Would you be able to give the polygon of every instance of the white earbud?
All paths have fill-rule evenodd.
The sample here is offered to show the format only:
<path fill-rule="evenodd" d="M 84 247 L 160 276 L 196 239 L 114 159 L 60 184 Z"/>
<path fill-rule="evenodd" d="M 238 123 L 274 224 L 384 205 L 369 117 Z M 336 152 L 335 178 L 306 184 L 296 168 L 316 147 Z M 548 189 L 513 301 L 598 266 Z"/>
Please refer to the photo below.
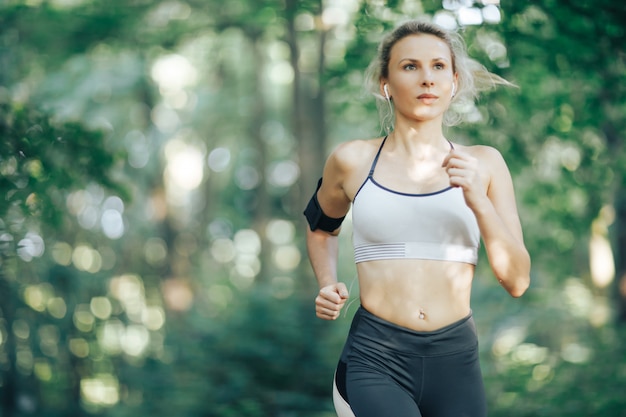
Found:
<path fill-rule="evenodd" d="M 383 88 L 385 95 L 385 96 L 388 101 L 390 98 L 388 90 L 388 87 L 386 83 Z"/>
<path fill-rule="evenodd" d="M 451 97 L 454 97 L 456 92 L 456 84 L 453 83 L 452 88 Z"/>

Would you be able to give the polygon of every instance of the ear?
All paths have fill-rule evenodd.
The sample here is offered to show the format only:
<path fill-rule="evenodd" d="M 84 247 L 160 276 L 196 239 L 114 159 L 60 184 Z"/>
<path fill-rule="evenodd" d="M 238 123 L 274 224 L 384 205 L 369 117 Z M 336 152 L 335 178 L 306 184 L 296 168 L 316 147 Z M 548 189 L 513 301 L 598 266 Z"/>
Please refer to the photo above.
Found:
<path fill-rule="evenodd" d="M 391 95 L 390 95 L 387 81 L 381 79 L 380 84 L 380 94 L 388 100 L 391 98 Z"/>
<path fill-rule="evenodd" d="M 452 91 L 451 95 L 453 99 L 456 94 L 456 93 L 458 90 L 458 73 L 454 73 L 453 78 Z"/>

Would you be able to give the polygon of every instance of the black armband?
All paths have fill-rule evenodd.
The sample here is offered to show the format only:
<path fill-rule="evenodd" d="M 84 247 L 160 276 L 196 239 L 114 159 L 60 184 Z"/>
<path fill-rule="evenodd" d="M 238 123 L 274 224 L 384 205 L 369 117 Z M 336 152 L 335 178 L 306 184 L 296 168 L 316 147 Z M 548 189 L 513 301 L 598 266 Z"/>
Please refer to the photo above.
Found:
<path fill-rule="evenodd" d="M 317 198 L 317 192 L 320 188 L 322 183 L 322 178 L 320 178 L 316 189 L 306 208 L 303 213 L 307 220 L 312 231 L 319 229 L 328 232 L 332 232 L 340 227 L 345 217 L 337 218 L 332 218 L 328 216 L 322 211 Z"/>

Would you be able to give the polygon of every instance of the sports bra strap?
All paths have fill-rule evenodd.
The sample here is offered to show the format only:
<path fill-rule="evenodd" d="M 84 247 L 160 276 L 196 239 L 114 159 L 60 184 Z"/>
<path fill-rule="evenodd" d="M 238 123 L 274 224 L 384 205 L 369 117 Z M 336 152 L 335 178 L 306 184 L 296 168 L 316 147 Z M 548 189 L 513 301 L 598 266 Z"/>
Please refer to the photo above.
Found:
<path fill-rule="evenodd" d="M 387 140 L 388 136 L 384 136 L 386 137 L 383 139 L 379 148 L 371 165 L 370 172 L 369 170 L 368 178 L 372 177 L 378 160 L 382 150 L 383 146 Z"/>

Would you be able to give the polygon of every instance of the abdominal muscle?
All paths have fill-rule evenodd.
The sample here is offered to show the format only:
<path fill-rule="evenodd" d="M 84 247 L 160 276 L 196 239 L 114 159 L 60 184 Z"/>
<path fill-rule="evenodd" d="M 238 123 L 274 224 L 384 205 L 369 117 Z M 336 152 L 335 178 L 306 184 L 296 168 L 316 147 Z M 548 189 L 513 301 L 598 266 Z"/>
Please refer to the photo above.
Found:
<path fill-rule="evenodd" d="M 417 331 L 430 331 L 439 329 L 464 318 L 470 313 L 470 303 L 471 287 L 474 271 L 474 265 L 457 262 L 408 259 L 393 260 L 364 261 L 356 265 L 359 279 L 361 304 L 369 312 L 392 323 Z"/>

